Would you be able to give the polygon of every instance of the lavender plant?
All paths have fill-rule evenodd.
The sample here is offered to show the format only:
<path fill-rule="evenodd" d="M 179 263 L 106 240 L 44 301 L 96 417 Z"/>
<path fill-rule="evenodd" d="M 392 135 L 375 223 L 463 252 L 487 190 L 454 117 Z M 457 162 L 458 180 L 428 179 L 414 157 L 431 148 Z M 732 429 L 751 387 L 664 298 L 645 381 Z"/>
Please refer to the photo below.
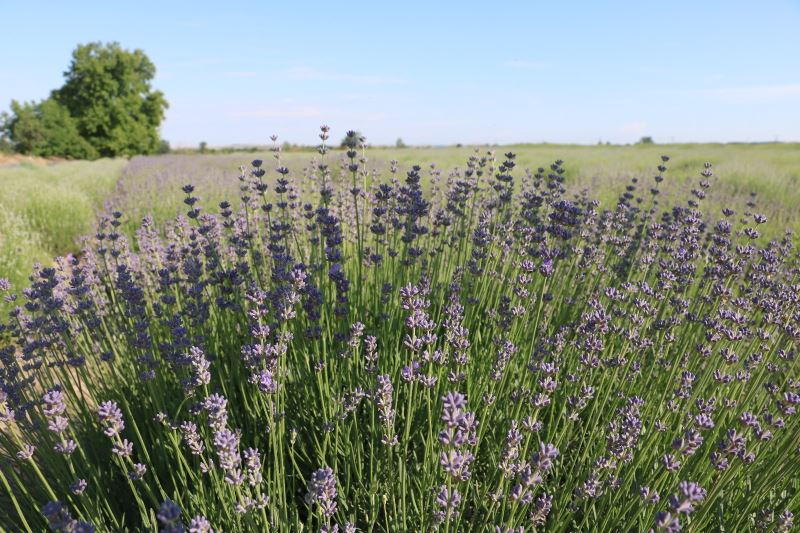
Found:
<path fill-rule="evenodd" d="M 273 163 L 255 159 L 236 180 L 240 198 L 204 206 L 202 185 L 184 184 L 180 189 L 185 214 L 162 228 L 147 216 L 131 239 L 123 229 L 131 222 L 119 211 L 108 214 L 81 255 L 36 271 L 21 294 L 3 280 L 0 290 L 16 307 L 1 328 L 15 343 L 0 349 L 0 528 L 24 531 L 472 531 L 568 531 L 791 530 L 798 507 L 800 377 L 795 359 L 800 338 L 800 261 L 792 234 L 768 241 L 760 235 L 766 220 L 753 202 L 717 212 L 703 207 L 717 180 L 706 163 L 683 200 L 667 207 L 660 196 L 669 158 L 654 162 L 655 179 L 629 181 L 614 205 L 604 208 L 587 194 L 567 195 L 564 162 L 522 172 L 515 154 L 477 153 L 445 176 L 437 167 L 402 170 L 393 162 L 385 176 L 370 167 L 365 138 L 336 161 L 328 149 L 329 127 L 321 127 L 319 153 L 301 172 L 288 169 L 276 142 Z"/>

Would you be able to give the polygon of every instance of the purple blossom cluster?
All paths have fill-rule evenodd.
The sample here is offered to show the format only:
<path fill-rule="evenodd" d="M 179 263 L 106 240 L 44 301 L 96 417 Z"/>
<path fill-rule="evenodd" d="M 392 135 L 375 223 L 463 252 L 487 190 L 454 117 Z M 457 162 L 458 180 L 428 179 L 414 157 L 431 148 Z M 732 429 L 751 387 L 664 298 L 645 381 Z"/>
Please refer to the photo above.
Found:
<path fill-rule="evenodd" d="M 231 165 L 234 158 L 194 159 L 176 178 L 178 158 L 132 159 L 114 199 L 146 192 L 139 179 L 148 171 L 172 184 L 179 214 L 109 211 L 80 255 L 38 267 L 20 293 L 0 279 L 0 289 L 16 307 L 0 326 L 0 393 L 0 528 L 11 530 L 101 531 L 136 530 L 189 531 L 477 531 L 750 530 L 789 531 L 800 506 L 796 480 L 800 473 L 800 376 L 796 360 L 800 339 L 800 259 L 793 234 L 765 238 L 769 206 L 746 194 L 718 213 L 706 204 L 719 182 L 707 163 L 685 189 L 667 178 L 667 156 L 656 162 L 653 178 L 626 179 L 611 204 L 570 189 L 571 170 L 561 161 L 524 170 L 520 155 L 478 149 L 458 168 L 401 164 L 370 155 L 365 137 L 354 132 L 339 153 L 329 146 L 330 128 L 324 126 L 318 151 L 307 164 L 273 140 L 270 161 L 258 158 L 230 179 L 217 165 Z"/>
<path fill-rule="evenodd" d="M 306 504 L 316 508 L 323 517 L 330 518 L 335 514 L 337 509 L 337 494 L 336 481 L 333 471 L 330 467 L 325 466 L 313 472 L 308 482 L 307 492 L 305 496 L 305 500 Z"/>

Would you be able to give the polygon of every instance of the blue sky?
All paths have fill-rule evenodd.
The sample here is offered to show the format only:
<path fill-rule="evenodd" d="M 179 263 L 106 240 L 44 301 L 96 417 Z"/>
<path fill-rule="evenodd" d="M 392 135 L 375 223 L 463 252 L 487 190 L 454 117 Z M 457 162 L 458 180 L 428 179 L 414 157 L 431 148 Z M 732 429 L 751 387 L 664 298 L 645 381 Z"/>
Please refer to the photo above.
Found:
<path fill-rule="evenodd" d="M 330 124 L 335 140 L 347 129 L 361 129 L 372 143 L 393 143 L 398 136 L 411 144 L 542 142 L 632 142 L 647 134 L 662 142 L 800 140 L 800 0 L 777 1 L 599 2 L 538 1 L 498 2 L 239 2 L 43 2 L 0 1 L 0 111 L 12 100 L 38 100 L 60 85 L 74 45 L 91 41 L 118 41 L 126 48 L 143 48 L 159 70 L 153 86 L 164 91 L 171 104 L 161 134 L 175 146 L 266 143 L 273 132 L 289 142 L 314 143 L 319 124 Z"/>

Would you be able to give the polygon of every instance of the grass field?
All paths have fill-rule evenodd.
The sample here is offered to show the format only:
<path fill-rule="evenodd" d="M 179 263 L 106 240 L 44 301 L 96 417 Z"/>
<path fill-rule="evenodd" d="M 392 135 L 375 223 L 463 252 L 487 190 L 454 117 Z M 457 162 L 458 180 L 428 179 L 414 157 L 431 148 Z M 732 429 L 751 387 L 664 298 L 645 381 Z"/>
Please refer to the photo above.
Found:
<path fill-rule="evenodd" d="M 0 167 L 0 278 L 8 278 L 16 287 L 25 285 L 34 262 L 49 263 L 56 256 L 79 251 L 78 239 L 92 231 L 97 210 L 113 189 L 122 170 L 126 163 L 124 159 L 87 162 L 64 162 L 51 164 L 27 162 L 14 166 Z"/>

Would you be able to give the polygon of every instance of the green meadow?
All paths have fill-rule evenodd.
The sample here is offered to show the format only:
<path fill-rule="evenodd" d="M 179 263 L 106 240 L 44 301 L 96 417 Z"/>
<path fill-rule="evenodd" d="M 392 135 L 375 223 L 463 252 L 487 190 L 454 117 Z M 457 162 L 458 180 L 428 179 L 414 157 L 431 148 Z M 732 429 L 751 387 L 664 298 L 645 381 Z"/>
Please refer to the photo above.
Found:
<path fill-rule="evenodd" d="M 16 166 L 0 167 L 0 278 L 7 278 L 17 287 L 24 286 L 35 262 L 47 264 L 56 256 L 77 252 L 80 248 L 79 239 L 92 231 L 97 212 L 101 209 L 103 201 L 111 194 L 126 163 L 124 159 L 104 159 L 91 162 L 78 161 L 57 163 L 46 165 L 26 162 Z"/>

